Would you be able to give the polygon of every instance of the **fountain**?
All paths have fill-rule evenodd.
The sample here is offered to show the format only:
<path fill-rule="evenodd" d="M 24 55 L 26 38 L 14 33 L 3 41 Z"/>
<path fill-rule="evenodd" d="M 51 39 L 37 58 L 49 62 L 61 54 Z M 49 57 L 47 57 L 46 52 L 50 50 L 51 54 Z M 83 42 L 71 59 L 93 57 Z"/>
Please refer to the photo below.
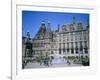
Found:
<path fill-rule="evenodd" d="M 52 60 L 52 64 L 62 64 L 66 63 L 64 60 L 62 55 L 58 54 L 56 54 L 55 56 L 54 54 L 54 59 Z"/>

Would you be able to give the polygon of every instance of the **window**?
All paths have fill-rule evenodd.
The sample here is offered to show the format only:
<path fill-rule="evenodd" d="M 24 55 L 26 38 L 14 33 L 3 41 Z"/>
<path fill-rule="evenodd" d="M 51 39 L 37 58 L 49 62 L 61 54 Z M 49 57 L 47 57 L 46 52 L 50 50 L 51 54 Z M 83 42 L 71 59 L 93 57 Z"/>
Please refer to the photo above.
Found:
<path fill-rule="evenodd" d="M 82 35 L 80 35 L 80 40 L 82 40 Z"/>
<path fill-rule="evenodd" d="M 82 42 L 80 42 L 80 50 L 83 55 L 83 49 Z"/>
<path fill-rule="evenodd" d="M 67 48 L 69 48 L 69 43 L 67 43 Z"/>
<path fill-rule="evenodd" d="M 73 41 L 73 36 L 71 36 L 71 41 Z"/>
<path fill-rule="evenodd" d="M 74 53 L 74 49 L 72 47 L 71 51 L 72 55 Z"/>
<path fill-rule="evenodd" d="M 78 53 L 78 48 L 75 49 L 76 53 L 77 55 Z"/>
<path fill-rule="evenodd" d="M 52 50 L 51 53 L 52 54 L 54 54 Z"/>
<path fill-rule="evenodd" d="M 87 48 L 84 49 L 86 54 L 87 52 L 88 54 L 88 49 Z"/>
<path fill-rule="evenodd" d="M 69 48 L 67 48 L 67 52 L 69 52 Z"/>
<path fill-rule="evenodd" d="M 78 43 L 76 41 L 75 45 L 75 49 L 77 55 L 78 53 Z"/>
<path fill-rule="evenodd" d="M 84 40 L 86 40 L 86 36 L 84 36 Z"/>
<path fill-rule="evenodd" d="M 77 35 L 75 35 L 75 40 L 77 40 Z"/>
<path fill-rule="evenodd" d="M 69 38 L 67 38 L 67 41 L 69 41 Z"/>
<path fill-rule="evenodd" d="M 59 54 L 61 54 L 61 48 L 59 48 Z"/>
<path fill-rule="evenodd" d="M 63 52 L 65 52 L 65 43 L 63 43 Z"/>
<path fill-rule="evenodd" d="M 73 49 L 73 43 L 72 41 L 71 46 Z"/>

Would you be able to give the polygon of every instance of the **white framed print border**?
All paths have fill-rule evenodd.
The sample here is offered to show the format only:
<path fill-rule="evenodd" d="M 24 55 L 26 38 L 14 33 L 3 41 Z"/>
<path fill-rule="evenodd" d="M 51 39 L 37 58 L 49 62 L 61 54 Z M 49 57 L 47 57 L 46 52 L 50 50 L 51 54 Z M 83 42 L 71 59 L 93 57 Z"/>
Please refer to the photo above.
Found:
<path fill-rule="evenodd" d="M 43 77 L 52 77 L 63 76 L 61 77 L 66 76 L 84 75 L 91 74 L 95 74 L 97 71 L 97 64 L 96 64 L 97 62 L 96 57 L 97 59 L 97 55 L 95 55 L 96 51 L 96 48 L 93 46 L 96 45 L 96 40 L 95 42 L 96 36 L 96 12 L 95 8 L 91 7 L 83 8 L 85 7 L 74 7 L 74 5 L 70 6 L 55 6 L 47 5 L 49 6 L 37 5 L 29 5 L 25 4 L 24 6 L 24 4 L 20 5 L 22 4 L 18 4 L 14 6 L 13 5 L 12 12 L 12 51 L 11 58 L 12 56 L 11 63 L 11 72 L 12 80 L 18 79 L 25 80 L 34 79 L 32 78 L 37 79 Z M 73 67 L 68 67 L 52 68 L 42 68 L 38 69 L 40 68 L 32 69 L 24 69 L 23 71 L 22 66 L 22 12 L 23 10 L 32 11 L 39 11 L 60 12 L 69 13 L 67 12 L 74 13 L 88 13 L 90 16 L 89 25 L 90 23 L 90 35 L 89 33 L 90 39 L 89 38 L 90 42 L 90 66 L 86 66 L 86 67 L 83 66 L 79 67 L 81 66 Z"/>

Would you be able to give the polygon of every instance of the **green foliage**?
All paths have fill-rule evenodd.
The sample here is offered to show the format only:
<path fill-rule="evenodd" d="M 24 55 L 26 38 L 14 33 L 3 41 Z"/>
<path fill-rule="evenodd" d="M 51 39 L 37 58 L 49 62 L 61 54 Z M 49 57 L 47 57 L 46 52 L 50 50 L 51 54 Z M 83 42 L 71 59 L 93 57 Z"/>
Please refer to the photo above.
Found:
<path fill-rule="evenodd" d="M 72 60 L 76 59 L 75 58 L 74 56 L 68 56 L 67 59 Z"/>
<path fill-rule="evenodd" d="M 80 59 L 82 63 L 82 65 L 87 66 L 89 66 L 89 57 L 85 57 Z"/>

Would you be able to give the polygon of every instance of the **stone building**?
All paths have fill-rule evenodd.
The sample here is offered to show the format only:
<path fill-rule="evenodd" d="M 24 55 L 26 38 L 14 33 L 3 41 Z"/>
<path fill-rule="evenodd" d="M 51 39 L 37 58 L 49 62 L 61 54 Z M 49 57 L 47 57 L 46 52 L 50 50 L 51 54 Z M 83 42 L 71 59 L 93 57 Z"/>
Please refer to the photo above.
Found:
<path fill-rule="evenodd" d="M 89 25 L 86 25 L 81 22 L 77 22 L 75 19 L 75 17 L 73 17 L 73 22 L 70 24 L 58 25 L 58 29 L 55 31 L 52 30 L 51 22 L 49 20 L 47 25 L 46 26 L 45 22 L 42 22 L 38 31 L 34 38 L 30 40 L 32 44 L 32 54 L 31 54 L 34 58 L 37 57 L 50 57 L 54 58 L 59 57 L 76 57 L 74 58 L 79 59 L 81 57 L 89 57 Z"/>

